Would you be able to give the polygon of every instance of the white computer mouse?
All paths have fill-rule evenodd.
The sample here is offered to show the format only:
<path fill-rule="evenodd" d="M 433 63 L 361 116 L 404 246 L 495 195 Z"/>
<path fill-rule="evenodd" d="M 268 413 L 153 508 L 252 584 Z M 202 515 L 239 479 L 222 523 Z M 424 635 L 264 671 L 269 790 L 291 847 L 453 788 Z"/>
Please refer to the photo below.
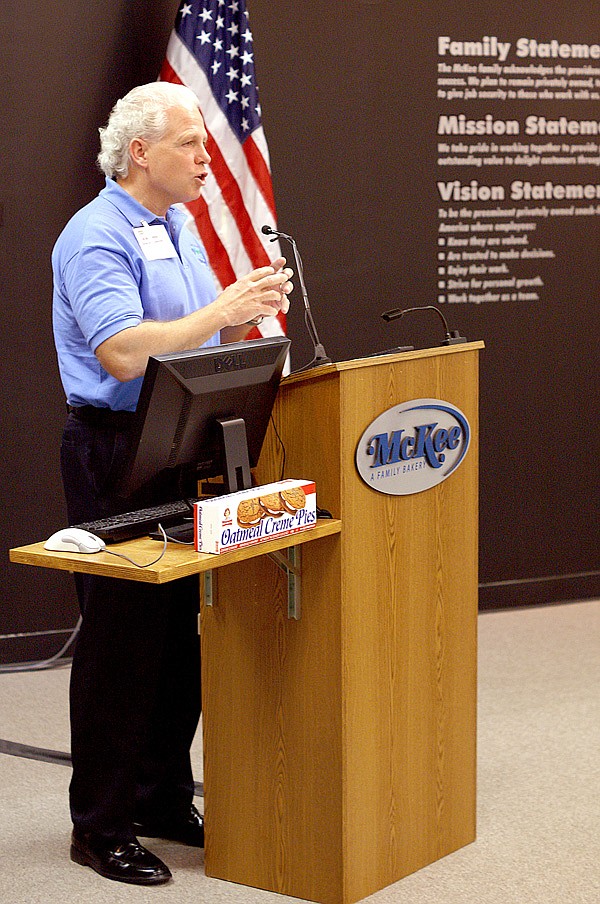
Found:
<path fill-rule="evenodd" d="M 51 551 L 65 551 L 91 554 L 99 552 L 105 549 L 105 543 L 102 539 L 91 533 L 81 528 L 69 527 L 58 531 L 51 535 L 45 543 L 44 548 Z"/>

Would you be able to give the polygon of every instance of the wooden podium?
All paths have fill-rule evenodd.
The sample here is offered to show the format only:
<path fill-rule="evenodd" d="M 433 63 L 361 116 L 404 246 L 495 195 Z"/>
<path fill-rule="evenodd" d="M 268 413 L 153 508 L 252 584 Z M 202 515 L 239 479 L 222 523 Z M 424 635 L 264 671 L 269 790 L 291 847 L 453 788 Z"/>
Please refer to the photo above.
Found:
<path fill-rule="evenodd" d="M 214 557 L 174 545 L 158 564 L 143 570 L 104 553 L 89 555 L 45 551 L 41 542 L 9 551 L 13 562 L 161 583 L 195 573 L 204 573 L 201 621 L 206 838 L 205 869 L 210 876 L 328 904 L 351 904 L 475 840 L 478 457 L 478 354 L 480 342 L 332 364 L 288 378 L 282 383 L 257 475 L 260 484 L 280 477 L 285 454 L 285 476 L 316 480 L 318 504 L 334 515 L 307 532 Z M 363 483 L 354 465 L 357 442 L 373 419 L 391 407 L 415 398 L 444 400 L 464 412 L 471 427 L 471 445 L 460 467 L 438 486 L 409 496 L 382 495 Z M 120 545 L 136 560 L 155 557 L 156 544 L 147 538 Z"/>
<path fill-rule="evenodd" d="M 475 839 L 478 472 L 478 354 L 481 342 L 331 364 L 283 381 L 258 475 L 260 483 L 279 477 L 285 449 L 285 476 L 316 480 L 318 504 L 342 522 L 341 532 L 302 546 L 300 618 L 288 618 L 286 575 L 266 555 L 219 569 L 201 613 L 204 713 L 206 872 L 211 876 L 328 904 L 355 902 L 469 843 Z M 462 410 L 472 427 L 471 446 L 461 466 L 440 485 L 409 496 L 381 495 L 362 482 L 355 467 L 356 444 L 370 422 L 389 407 L 416 398 L 442 399 Z"/>

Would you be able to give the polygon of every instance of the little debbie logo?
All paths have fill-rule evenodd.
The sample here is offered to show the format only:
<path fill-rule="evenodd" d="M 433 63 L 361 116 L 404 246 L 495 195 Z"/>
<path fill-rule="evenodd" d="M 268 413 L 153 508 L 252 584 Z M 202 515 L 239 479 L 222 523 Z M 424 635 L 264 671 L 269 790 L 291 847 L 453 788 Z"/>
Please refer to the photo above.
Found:
<path fill-rule="evenodd" d="M 372 488 L 388 495 L 407 495 L 424 491 L 440 483 L 456 470 L 466 455 L 470 439 L 470 428 L 466 416 L 457 408 L 446 402 L 434 399 L 411 400 L 387 410 L 377 417 L 363 433 L 356 450 L 356 462 L 360 477 Z"/>

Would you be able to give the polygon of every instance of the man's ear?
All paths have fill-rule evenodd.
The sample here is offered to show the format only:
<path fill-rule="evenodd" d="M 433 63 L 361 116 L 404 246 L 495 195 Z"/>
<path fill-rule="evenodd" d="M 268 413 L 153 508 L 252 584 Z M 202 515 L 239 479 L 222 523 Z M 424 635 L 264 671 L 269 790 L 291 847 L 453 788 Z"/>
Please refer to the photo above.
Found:
<path fill-rule="evenodd" d="M 147 166 L 147 154 L 148 146 L 147 142 L 139 138 L 135 138 L 130 142 L 129 151 L 132 162 L 138 166 L 145 169 Z"/>

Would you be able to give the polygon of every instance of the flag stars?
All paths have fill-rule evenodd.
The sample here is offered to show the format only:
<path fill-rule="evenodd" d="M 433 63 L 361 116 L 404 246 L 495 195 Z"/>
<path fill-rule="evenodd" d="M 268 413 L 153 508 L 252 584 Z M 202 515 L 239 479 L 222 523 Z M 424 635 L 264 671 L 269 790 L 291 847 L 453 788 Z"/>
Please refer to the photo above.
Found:
<path fill-rule="evenodd" d="M 211 83 L 215 98 L 228 119 L 239 140 L 243 141 L 260 125 L 261 111 L 255 79 L 253 41 L 244 0 L 203 0 L 197 3 L 190 0 L 180 0 L 179 24 L 177 28 L 182 39 L 193 53 Z M 192 25 L 185 28 L 188 16 Z"/>

